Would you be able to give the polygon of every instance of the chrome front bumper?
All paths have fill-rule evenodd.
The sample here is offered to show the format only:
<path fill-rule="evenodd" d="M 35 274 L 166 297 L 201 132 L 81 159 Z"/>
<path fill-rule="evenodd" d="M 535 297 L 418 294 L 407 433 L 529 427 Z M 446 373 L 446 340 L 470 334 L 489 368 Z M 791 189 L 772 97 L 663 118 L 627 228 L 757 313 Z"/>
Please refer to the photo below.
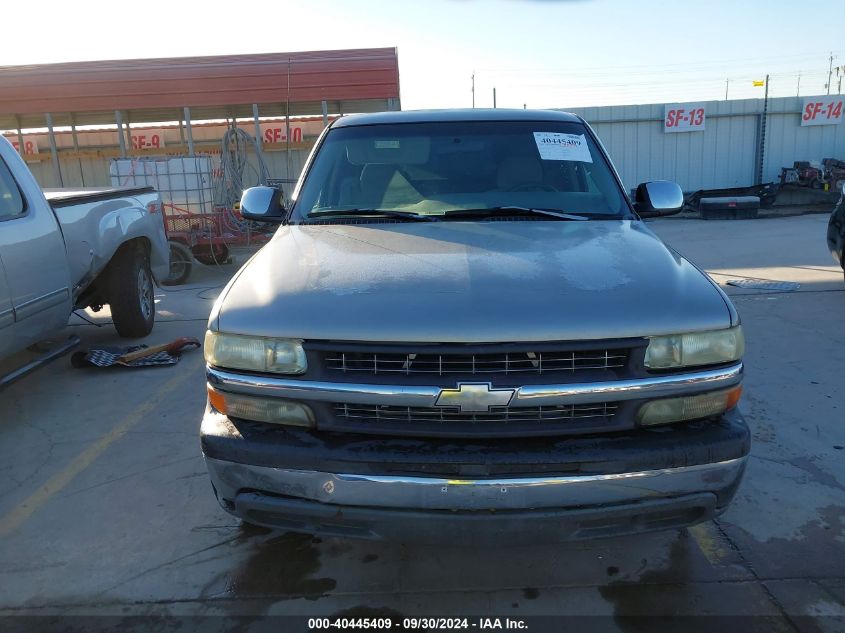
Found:
<path fill-rule="evenodd" d="M 205 458 L 220 503 L 226 510 L 248 522 L 268 527 L 320 535 L 410 542 L 485 545 L 550 542 L 625 535 L 664 529 L 678 528 L 708 520 L 723 511 L 735 492 L 744 471 L 746 457 L 710 464 L 608 475 L 465 479 L 355 475 L 251 466 Z"/>
<path fill-rule="evenodd" d="M 515 510 L 599 506 L 706 492 L 718 495 L 724 490 L 731 488 L 741 477 L 746 461 L 744 457 L 718 463 L 626 473 L 593 475 L 475 479 L 458 479 L 330 473 L 254 466 L 206 458 L 209 473 L 219 497 L 225 500 L 234 500 L 240 491 L 247 490 L 341 506 L 362 506 L 397 509 L 474 511 L 479 510 Z"/>

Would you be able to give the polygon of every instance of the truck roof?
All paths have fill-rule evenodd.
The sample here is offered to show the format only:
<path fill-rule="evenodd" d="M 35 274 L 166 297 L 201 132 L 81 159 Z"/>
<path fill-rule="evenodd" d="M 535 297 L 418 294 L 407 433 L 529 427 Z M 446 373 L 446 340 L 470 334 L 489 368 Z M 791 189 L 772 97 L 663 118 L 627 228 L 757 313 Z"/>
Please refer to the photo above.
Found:
<path fill-rule="evenodd" d="M 399 111 L 343 116 L 336 120 L 332 127 L 342 127 L 400 123 L 449 122 L 458 121 L 514 121 L 581 122 L 580 118 L 571 113 L 556 110 L 490 109 L 474 108 L 476 109 L 455 109 Z"/>

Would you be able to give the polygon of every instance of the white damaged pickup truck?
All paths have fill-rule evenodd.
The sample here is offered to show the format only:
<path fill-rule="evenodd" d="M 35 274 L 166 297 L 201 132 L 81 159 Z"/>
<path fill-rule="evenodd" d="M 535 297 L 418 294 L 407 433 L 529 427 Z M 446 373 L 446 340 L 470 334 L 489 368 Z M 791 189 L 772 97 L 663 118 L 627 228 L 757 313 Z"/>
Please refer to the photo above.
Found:
<path fill-rule="evenodd" d="M 210 317 L 206 339 L 208 402 L 201 428 L 201 445 L 220 505 L 249 523 L 317 534 L 411 541 L 530 542 L 599 537 L 686 526 L 712 518 L 725 510 L 740 483 L 749 449 L 749 430 L 736 408 L 741 393 L 743 336 L 736 310 L 715 282 L 648 230 L 641 218 L 677 213 L 684 202 L 679 186 L 665 181 L 642 183 L 631 201 L 592 128 L 576 115 L 545 111 L 473 110 L 393 113 L 342 117 L 319 138 L 287 209 L 279 190 L 252 188 L 241 198 L 244 217 L 282 224 L 272 240 L 239 271 L 219 297 Z"/>
<path fill-rule="evenodd" d="M 98 310 L 108 303 L 117 333 L 125 337 L 141 337 L 149 334 L 154 324 L 155 310 L 153 291 L 155 281 L 167 276 L 169 269 L 169 249 L 164 229 L 161 198 L 153 189 L 110 189 L 71 191 L 61 190 L 42 192 L 25 163 L 5 137 L 0 139 L 0 358 L 49 336 L 67 325 L 72 310 L 89 307 Z"/>

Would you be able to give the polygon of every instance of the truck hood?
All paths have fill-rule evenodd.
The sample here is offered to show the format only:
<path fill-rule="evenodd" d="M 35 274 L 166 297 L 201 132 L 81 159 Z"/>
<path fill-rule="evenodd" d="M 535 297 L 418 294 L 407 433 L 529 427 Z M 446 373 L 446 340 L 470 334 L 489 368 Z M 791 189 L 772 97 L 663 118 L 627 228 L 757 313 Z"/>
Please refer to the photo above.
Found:
<path fill-rule="evenodd" d="M 699 270 L 670 249 L 640 221 L 604 221 L 500 221 L 478 222 L 382 223 L 347 225 L 297 225 L 283 227 L 225 289 L 212 313 L 210 327 L 224 332 L 321 340 L 400 342 L 497 342 L 577 340 L 630 337 L 730 327 L 731 313 L 722 292 Z"/>

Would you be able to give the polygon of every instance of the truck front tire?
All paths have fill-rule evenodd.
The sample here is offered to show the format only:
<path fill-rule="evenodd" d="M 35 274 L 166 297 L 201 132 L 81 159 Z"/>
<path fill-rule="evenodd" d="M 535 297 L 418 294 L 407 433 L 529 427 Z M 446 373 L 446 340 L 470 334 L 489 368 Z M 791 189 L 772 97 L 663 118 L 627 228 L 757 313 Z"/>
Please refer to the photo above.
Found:
<path fill-rule="evenodd" d="M 113 322 L 118 334 L 125 338 L 139 338 L 148 335 L 153 327 L 155 316 L 154 292 L 153 279 L 147 254 L 143 249 L 127 248 L 117 254 L 112 262 L 108 282 L 108 294 Z"/>

